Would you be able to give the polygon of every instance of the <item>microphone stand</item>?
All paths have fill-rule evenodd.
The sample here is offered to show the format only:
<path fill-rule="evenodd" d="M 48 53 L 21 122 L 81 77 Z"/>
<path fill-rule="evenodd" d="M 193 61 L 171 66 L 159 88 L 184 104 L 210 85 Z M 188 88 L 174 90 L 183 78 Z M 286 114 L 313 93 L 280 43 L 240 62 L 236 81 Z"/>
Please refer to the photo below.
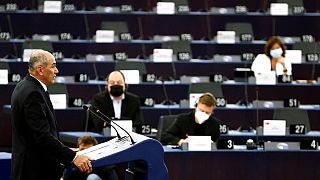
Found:
<path fill-rule="evenodd" d="M 112 123 L 110 123 L 104 119 L 95 112 L 90 109 L 91 108 L 85 105 L 83 107 L 84 110 L 88 111 L 93 114 L 97 117 L 104 122 L 108 124 L 113 128 L 114 128 L 117 134 L 118 139 L 121 140 L 122 138 L 116 128 L 112 125 L 110 124 Z"/>
<path fill-rule="evenodd" d="M 119 125 L 114 121 L 110 118 L 104 114 L 97 108 L 94 106 L 93 107 L 93 111 L 95 111 L 95 112 L 100 114 L 101 115 L 105 118 L 109 120 L 111 122 L 112 122 L 127 134 L 128 134 L 129 137 L 132 144 L 132 145 L 136 143 L 135 142 L 132 137 L 128 132 L 128 131 L 124 129 L 124 128 Z M 111 126 L 111 123 L 110 124 Z"/>

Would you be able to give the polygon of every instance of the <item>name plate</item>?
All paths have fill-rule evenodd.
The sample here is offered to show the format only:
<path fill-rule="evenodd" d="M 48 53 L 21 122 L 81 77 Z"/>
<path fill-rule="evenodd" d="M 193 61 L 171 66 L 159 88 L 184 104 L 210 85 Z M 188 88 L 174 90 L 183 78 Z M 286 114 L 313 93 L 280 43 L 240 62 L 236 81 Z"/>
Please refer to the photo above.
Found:
<path fill-rule="evenodd" d="M 221 97 L 216 97 L 217 105 L 215 106 L 220 107 L 226 107 L 227 102 L 225 98 Z"/>
<path fill-rule="evenodd" d="M 233 149 L 234 147 L 234 141 L 230 139 L 219 139 L 218 141 L 217 148 L 220 149 Z"/>
<path fill-rule="evenodd" d="M 315 62 L 319 61 L 319 54 L 315 53 L 310 53 L 306 54 L 306 61 L 309 62 Z"/>
<path fill-rule="evenodd" d="M 59 35 L 59 39 L 62 40 L 72 40 L 73 38 L 72 34 L 70 33 L 62 33 Z"/>
<path fill-rule="evenodd" d="M 62 2 L 60 1 L 44 1 L 44 7 L 43 12 L 46 13 L 61 13 L 62 7 Z"/>
<path fill-rule="evenodd" d="M 55 58 L 57 60 L 63 60 L 64 58 L 64 54 L 61 52 L 52 52 L 52 54 Z"/>
<path fill-rule="evenodd" d="M 255 57 L 256 56 L 252 53 L 245 53 L 241 54 L 241 60 L 244 61 L 254 61 Z"/>
<path fill-rule="evenodd" d="M 263 135 L 278 136 L 285 136 L 286 134 L 286 121 L 284 120 L 264 120 L 263 123 Z"/>
<path fill-rule="evenodd" d="M 114 60 L 119 61 L 126 61 L 128 58 L 127 54 L 124 52 L 116 52 L 115 54 L 114 52 L 113 58 Z"/>
<path fill-rule="evenodd" d="M 70 107 L 82 107 L 83 103 L 84 105 L 84 100 L 83 102 L 82 98 L 69 98 L 68 105 Z"/>
<path fill-rule="evenodd" d="M 116 122 L 114 123 L 115 122 L 111 122 L 111 125 L 115 127 L 119 133 L 121 137 L 126 136 L 128 136 L 126 132 L 121 129 L 116 125 L 114 124 L 116 123 L 130 133 L 131 131 L 132 133 L 132 120 L 112 120 Z M 111 130 L 110 136 L 116 136 L 117 134 L 114 128 L 111 127 L 111 128 L 110 132 Z"/>
<path fill-rule="evenodd" d="M 233 43 L 235 43 L 236 35 L 235 31 L 217 31 L 217 43 L 235 44 Z"/>
<path fill-rule="evenodd" d="M 240 41 L 245 42 L 249 42 L 254 40 L 252 39 L 254 39 L 252 34 L 248 33 L 243 33 L 242 35 L 241 33 L 239 39 L 240 37 Z"/>
<path fill-rule="evenodd" d="M 119 36 L 119 40 L 122 41 L 131 41 L 132 39 L 132 37 L 130 33 L 120 33 Z"/>
<path fill-rule="evenodd" d="M 302 35 L 301 38 L 302 42 L 314 42 L 315 40 L 316 39 L 312 36 L 314 35 Z"/>
<path fill-rule="evenodd" d="M 189 6 L 185 5 L 181 5 L 177 7 L 177 11 L 180 13 L 186 13 L 190 11 L 190 10 Z"/>
<path fill-rule="evenodd" d="M 292 13 L 295 14 L 303 14 L 305 12 L 305 8 L 302 6 L 293 6 L 292 9 Z"/>
<path fill-rule="evenodd" d="M 248 10 L 246 6 L 235 6 L 235 13 L 240 14 L 244 14 L 248 12 Z"/>
<path fill-rule="evenodd" d="M 188 61 L 192 59 L 192 58 L 189 52 L 178 52 L 177 57 L 178 60 L 183 61 Z"/>
<path fill-rule="evenodd" d="M 124 4 L 120 6 L 120 11 L 123 12 L 132 12 L 133 10 L 133 9 L 132 5 L 126 4 Z"/>
<path fill-rule="evenodd" d="M 305 134 L 306 132 L 306 128 L 304 124 L 291 124 L 289 128 L 290 135 L 291 134 Z"/>
<path fill-rule="evenodd" d="M 0 32 L 0 40 L 10 40 L 11 38 L 11 36 L 9 32 Z"/>
<path fill-rule="evenodd" d="M 6 69 L 0 69 L 0 84 L 8 84 L 8 70 Z"/>
<path fill-rule="evenodd" d="M 149 73 L 147 74 L 143 74 L 142 79 L 143 82 L 152 82 L 152 83 L 156 82 L 157 78 L 155 74 Z"/>
<path fill-rule="evenodd" d="M 76 10 L 76 8 L 74 4 L 65 4 L 63 7 L 63 11 L 68 12 L 72 12 Z"/>
<path fill-rule="evenodd" d="M 155 103 L 155 102 L 154 98 L 148 97 L 144 98 L 140 98 L 140 104 L 143 106 L 149 107 L 153 107 Z"/>
<path fill-rule="evenodd" d="M 270 6 L 270 14 L 273 15 L 288 15 L 289 9 L 288 4 L 286 3 L 271 3 Z"/>
<path fill-rule="evenodd" d="M 319 144 L 317 140 L 313 139 L 302 139 L 300 142 L 300 149 L 305 150 L 318 150 L 318 144 Z"/>
<path fill-rule="evenodd" d="M 301 102 L 297 99 L 295 98 L 291 98 L 289 99 L 285 99 L 284 102 L 284 107 L 296 108 L 299 107 L 300 103 Z"/>
<path fill-rule="evenodd" d="M 10 73 L 12 74 L 8 74 L 8 81 L 11 82 L 20 82 L 22 79 L 21 75 L 17 73 Z"/>
<path fill-rule="evenodd" d="M 5 6 L 5 10 L 8 11 L 12 11 L 10 12 L 14 11 L 17 11 L 18 9 L 18 5 L 15 3 L 7 3 Z"/>
<path fill-rule="evenodd" d="M 191 151 L 211 151 L 211 137 L 209 136 L 188 136 L 188 150 Z"/>
<path fill-rule="evenodd" d="M 97 30 L 96 33 L 95 41 L 98 43 L 110 43 L 114 42 L 114 39 L 115 35 L 114 37 L 115 32 L 112 30 Z"/>
<path fill-rule="evenodd" d="M 229 127 L 225 124 L 220 124 L 219 126 L 220 134 L 228 134 Z"/>
<path fill-rule="evenodd" d="M 185 33 L 180 35 L 180 40 L 185 41 L 192 41 L 193 39 L 192 35 L 190 34 Z"/>
<path fill-rule="evenodd" d="M 157 2 L 156 11 L 157 14 L 174 14 L 175 12 L 175 3 L 173 2 Z"/>
<path fill-rule="evenodd" d="M 172 62 L 173 50 L 171 49 L 154 49 L 153 52 L 153 61 L 156 62 Z"/>
<path fill-rule="evenodd" d="M 139 127 L 137 127 L 136 132 L 137 133 L 145 135 L 147 135 L 151 134 L 151 130 L 152 128 L 150 124 L 143 124 Z"/>
<path fill-rule="evenodd" d="M 74 78 L 75 82 L 88 82 L 89 78 L 89 75 L 85 73 L 78 73 L 74 75 Z"/>
<path fill-rule="evenodd" d="M 221 74 L 212 74 L 214 75 L 210 75 L 209 80 L 210 82 L 214 82 L 221 83 L 224 81 L 224 76 Z"/>
<path fill-rule="evenodd" d="M 50 94 L 50 99 L 52 103 L 54 109 L 65 109 L 67 108 L 66 95 L 67 94 Z"/>

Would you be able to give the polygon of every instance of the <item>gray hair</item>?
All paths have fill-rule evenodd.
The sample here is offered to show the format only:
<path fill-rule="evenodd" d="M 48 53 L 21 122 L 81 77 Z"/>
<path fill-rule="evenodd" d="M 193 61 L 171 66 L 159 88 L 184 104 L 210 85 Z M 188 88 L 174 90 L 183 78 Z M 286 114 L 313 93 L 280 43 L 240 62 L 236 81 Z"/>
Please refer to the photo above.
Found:
<path fill-rule="evenodd" d="M 36 50 L 32 52 L 28 65 L 29 71 L 31 71 L 31 72 L 35 70 L 38 65 L 42 65 L 46 67 L 48 64 L 48 59 L 46 53 L 50 53 L 49 52 L 41 50 Z"/>

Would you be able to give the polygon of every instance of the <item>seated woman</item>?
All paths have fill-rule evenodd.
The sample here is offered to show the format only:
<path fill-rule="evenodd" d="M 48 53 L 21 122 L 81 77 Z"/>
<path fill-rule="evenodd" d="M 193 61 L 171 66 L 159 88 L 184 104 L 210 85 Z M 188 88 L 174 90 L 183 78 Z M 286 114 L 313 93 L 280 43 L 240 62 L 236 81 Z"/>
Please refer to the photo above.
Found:
<path fill-rule="evenodd" d="M 253 62 L 251 68 L 253 72 L 254 70 L 255 76 L 256 76 L 262 73 L 271 71 L 275 71 L 277 76 L 280 75 L 292 75 L 292 68 L 290 60 L 286 59 L 285 56 L 286 47 L 285 46 L 279 37 L 275 36 L 274 36 L 270 38 L 265 46 L 264 50 L 264 54 L 261 54 L 257 55 L 257 56 Z"/>

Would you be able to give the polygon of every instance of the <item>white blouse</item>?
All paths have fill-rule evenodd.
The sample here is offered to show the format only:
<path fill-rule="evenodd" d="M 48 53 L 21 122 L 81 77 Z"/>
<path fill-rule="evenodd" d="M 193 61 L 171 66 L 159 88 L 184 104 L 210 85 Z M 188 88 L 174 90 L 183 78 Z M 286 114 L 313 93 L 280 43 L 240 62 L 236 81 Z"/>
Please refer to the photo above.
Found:
<path fill-rule="evenodd" d="M 251 69 L 255 74 L 260 73 L 267 72 L 271 71 L 271 61 L 269 57 L 267 55 L 263 54 L 258 54 L 252 64 Z M 285 59 L 285 66 L 287 70 L 287 75 L 292 75 L 292 68 L 290 60 Z M 283 71 L 284 69 L 281 63 L 277 63 L 276 66 L 276 75 L 283 75 L 284 73 Z"/>

